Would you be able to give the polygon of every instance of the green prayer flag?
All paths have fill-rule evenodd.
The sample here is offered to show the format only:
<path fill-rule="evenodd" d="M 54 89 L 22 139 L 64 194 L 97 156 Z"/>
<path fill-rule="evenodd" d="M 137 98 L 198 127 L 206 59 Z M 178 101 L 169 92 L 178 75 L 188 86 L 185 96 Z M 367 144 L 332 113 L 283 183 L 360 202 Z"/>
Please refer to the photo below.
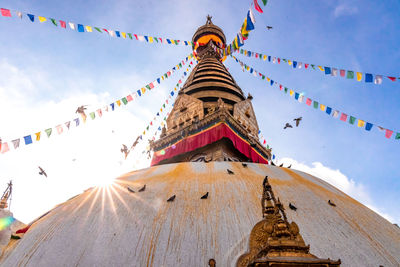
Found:
<path fill-rule="evenodd" d="M 287 62 L 287 60 L 285 59 L 281 59 L 285 62 Z"/>
<path fill-rule="evenodd" d="M 163 104 L 164 109 L 165 108 L 165 104 Z"/>
<path fill-rule="evenodd" d="M 146 129 L 149 130 L 149 126 L 148 125 Z"/>
<path fill-rule="evenodd" d="M 157 37 L 153 37 L 154 41 L 158 43 L 158 38 Z"/>
<path fill-rule="evenodd" d="M 166 73 L 164 74 L 165 78 L 168 78 L 168 75 Z"/>
<path fill-rule="evenodd" d="M 102 33 L 101 29 L 97 28 L 99 27 L 94 27 L 94 30 L 95 28 L 98 32 Z M 132 39 L 132 38 L 131 37 L 131 39 Z"/>
<path fill-rule="evenodd" d="M 243 49 L 240 49 L 240 54 L 243 54 L 244 50 L 243 52 Z"/>
<path fill-rule="evenodd" d="M 146 87 L 148 90 L 152 90 L 151 89 L 149 85 L 146 85 Z"/>
<path fill-rule="evenodd" d="M 351 116 L 350 117 L 349 122 L 350 124 L 354 124 L 356 119 L 355 117 Z"/>
<path fill-rule="evenodd" d="M 400 133 L 397 133 L 395 138 L 396 140 L 400 139 Z"/>
<path fill-rule="evenodd" d="M 311 64 L 311 66 L 315 71 L 315 65 L 313 64 Z"/>
<path fill-rule="evenodd" d="M 352 71 L 347 71 L 347 78 L 349 79 L 353 79 L 354 77 L 354 72 Z"/>
<path fill-rule="evenodd" d="M 55 26 L 58 26 L 56 20 L 52 18 L 50 18 L 50 19 Z"/>
<path fill-rule="evenodd" d="M 265 78 L 265 76 L 263 74 L 262 77 L 263 81 Z"/>
<path fill-rule="evenodd" d="M 313 107 L 316 109 L 318 109 L 319 103 L 316 101 L 313 102 Z"/>
<path fill-rule="evenodd" d="M 286 86 L 284 89 L 285 93 L 289 92 L 288 91 L 288 88 Z"/>
<path fill-rule="evenodd" d="M 95 114 L 96 113 L 93 112 L 89 113 L 89 114 L 93 121 L 95 118 Z"/>
<path fill-rule="evenodd" d="M 131 33 L 127 33 L 127 35 L 128 35 L 131 40 L 132 38 L 132 34 Z"/>
<path fill-rule="evenodd" d="M 48 128 L 50 129 L 46 129 L 45 131 L 48 137 L 50 137 L 50 136 L 52 132 L 52 128 Z"/>
<path fill-rule="evenodd" d="M 263 60 L 262 59 L 262 54 L 259 54 L 259 59 Z"/>
<path fill-rule="evenodd" d="M 127 97 L 125 97 L 121 99 L 124 104 L 126 105 L 128 102 L 126 98 Z"/>
<path fill-rule="evenodd" d="M 262 1 L 265 7 L 266 3 L 267 5 L 268 0 L 262 0 Z"/>
<path fill-rule="evenodd" d="M 164 117 L 165 122 L 166 121 L 166 117 Z"/>
<path fill-rule="evenodd" d="M 179 63 L 179 66 L 182 67 L 182 65 L 183 64 Z"/>

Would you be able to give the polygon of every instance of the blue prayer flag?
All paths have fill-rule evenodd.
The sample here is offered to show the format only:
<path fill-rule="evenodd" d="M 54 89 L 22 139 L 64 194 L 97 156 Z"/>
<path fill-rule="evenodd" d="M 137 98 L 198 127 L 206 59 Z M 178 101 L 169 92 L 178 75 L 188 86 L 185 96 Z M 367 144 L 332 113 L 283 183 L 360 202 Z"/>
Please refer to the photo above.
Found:
<path fill-rule="evenodd" d="M 367 121 L 365 129 L 368 131 L 370 131 L 372 129 L 373 125 L 374 124 L 372 124 L 368 122 Z"/>
<path fill-rule="evenodd" d="M 120 37 L 120 32 L 119 31 L 115 31 L 117 37 Z"/>
<path fill-rule="evenodd" d="M 145 39 L 148 43 L 148 36 L 144 36 Z"/>
<path fill-rule="evenodd" d="M 331 74 L 331 68 L 329 67 L 324 67 L 325 71 L 325 73 L 326 75 Z"/>
<path fill-rule="evenodd" d="M 259 134 L 262 132 L 259 130 L 258 133 Z"/>
<path fill-rule="evenodd" d="M 250 9 L 247 14 L 247 22 L 246 31 L 250 31 L 254 29 L 255 28 L 250 16 Z"/>
<path fill-rule="evenodd" d="M 31 135 L 26 136 L 24 138 L 26 146 L 27 145 L 32 143 L 32 140 Z"/>
<path fill-rule="evenodd" d="M 156 115 L 159 116 L 160 115 L 158 111 Z"/>
<path fill-rule="evenodd" d="M 326 107 L 326 112 L 329 116 L 331 114 L 332 110 L 332 108 L 330 107 Z"/>
<path fill-rule="evenodd" d="M 82 24 L 77 24 L 78 28 L 78 32 L 84 32 L 84 28 Z"/>
<path fill-rule="evenodd" d="M 169 45 L 170 43 L 171 45 L 171 43 L 170 39 L 166 39 Z"/>
<path fill-rule="evenodd" d="M 188 73 L 184 72 L 184 76 L 188 75 L 186 74 Z"/>
<path fill-rule="evenodd" d="M 176 67 L 171 68 L 175 71 L 176 69 Z"/>
<path fill-rule="evenodd" d="M 297 66 L 297 61 L 293 61 L 293 68 L 296 68 Z"/>
<path fill-rule="evenodd" d="M 253 73 L 253 68 L 250 68 L 250 73 Z"/>
<path fill-rule="evenodd" d="M 171 94 L 172 97 L 174 94 L 174 92 L 172 90 L 170 94 Z"/>
<path fill-rule="evenodd" d="M 114 103 L 111 103 L 110 105 L 112 109 L 113 112 L 114 110 L 114 106 L 115 108 Z"/>
<path fill-rule="evenodd" d="M 158 128 L 159 132 L 161 129 L 160 125 Z"/>
<path fill-rule="evenodd" d="M 275 159 L 275 155 L 274 153 L 272 159 Z"/>
<path fill-rule="evenodd" d="M 366 73 L 365 76 L 365 82 L 369 83 L 367 82 L 373 82 L 373 75 L 368 73 Z"/>
<path fill-rule="evenodd" d="M 141 96 L 141 91 L 139 90 L 137 90 L 138 95 Z"/>
<path fill-rule="evenodd" d="M 268 56 L 268 60 L 270 63 L 271 59 L 271 56 Z"/>
<path fill-rule="evenodd" d="M 270 84 L 271 86 L 275 83 L 274 82 L 271 78 Z"/>
<path fill-rule="evenodd" d="M 79 125 L 79 118 L 77 118 L 75 119 L 74 120 L 76 124 L 76 127 L 80 126 Z"/>
<path fill-rule="evenodd" d="M 295 98 L 297 101 L 299 97 L 299 93 L 295 92 Z"/>
<path fill-rule="evenodd" d="M 160 78 L 157 78 L 157 81 L 160 85 Z"/>
<path fill-rule="evenodd" d="M 27 14 L 27 15 L 31 21 L 32 22 L 34 22 L 34 15 L 30 14 Z"/>

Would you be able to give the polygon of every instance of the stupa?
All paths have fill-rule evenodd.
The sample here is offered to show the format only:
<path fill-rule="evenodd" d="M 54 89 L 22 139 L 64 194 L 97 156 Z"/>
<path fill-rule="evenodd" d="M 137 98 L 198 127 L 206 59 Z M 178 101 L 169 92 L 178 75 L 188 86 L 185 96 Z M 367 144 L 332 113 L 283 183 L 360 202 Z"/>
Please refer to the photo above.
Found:
<path fill-rule="evenodd" d="M 193 48 L 199 62 L 180 91 L 173 109 L 159 139 L 151 143 L 151 148 L 154 152 L 151 167 L 128 173 L 118 178 L 112 186 L 91 188 L 56 207 L 30 224 L 22 238 L 7 248 L 0 258 L 1 266 L 315 266 L 400 266 L 400 229 L 366 207 L 329 184 L 320 179 L 300 171 L 269 165 L 271 151 L 263 147 L 257 139 L 258 126 L 250 95 L 246 97 L 224 65 L 222 57 L 215 51 L 215 47 L 224 48 L 226 40 L 223 31 L 208 18 L 206 23 L 195 32 L 192 40 L 197 43 Z"/>

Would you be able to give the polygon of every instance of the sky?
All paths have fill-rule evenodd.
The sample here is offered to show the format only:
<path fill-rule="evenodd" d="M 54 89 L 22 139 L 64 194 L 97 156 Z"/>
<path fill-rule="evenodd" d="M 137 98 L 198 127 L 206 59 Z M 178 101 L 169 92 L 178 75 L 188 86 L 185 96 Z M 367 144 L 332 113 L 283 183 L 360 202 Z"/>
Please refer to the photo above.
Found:
<path fill-rule="evenodd" d="M 11 140 L 46 129 L 76 118 L 75 109 L 81 105 L 88 105 L 88 110 L 93 111 L 133 92 L 159 77 L 191 53 L 190 47 L 161 44 L 152 44 L 108 36 L 104 33 L 82 33 L 53 26 L 50 21 L 31 23 L 25 15 L 21 21 L 14 13 L 12 18 L 0 18 L 0 138 L 11 146 Z M 400 172 L 399 168 L 400 140 L 388 139 L 375 127 L 369 132 L 315 110 L 270 86 L 266 82 L 243 71 L 236 62 L 229 57 L 224 63 L 246 95 L 250 93 L 260 129 L 277 158 L 277 163 L 292 164 L 294 169 L 305 171 L 327 181 L 380 214 L 393 223 L 400 223 L 400 208 L 397 204 L 400 188 Z M 54 132 L 49 139 L 43 135 L 41 140 L 25 147 L 22 139 L 19 148 L 0 155 L 0 191 L 11 179 L 14 185 L 11 210 L 16 218 L 27 223 L 64 201 L 90 187 L 109 183 L 121 174 L 134 170 L 148 167 L 150 162 L 141 152 L 148 145 L 144 141 L 125 160 L 120 150 L 122 144 L 131 144 L 154 117 L 184 71 L 180 70 L 156 88 L 126 105 L 77 127 L 72 127 L 59 135 Z M 361 0 L 285 1 L 269 0 L 265 8 L 260 1 L 264 14 L 255 13 L 255 26 L 243 48 L 264 54 L 326 66 L 399 77 L 400 3 L 395 0 L 380 1 Z M 3 0 L 0 7 L 41 16 L 144 35 L 190 41 L 195 30 L 206 22 L 206 14 L 212 15 L 214 23 L 222 28 L 230 43 L 244 20 L 251 1 L 152 1 L 38 1 Z M 321 72 L 302 69 L 294 69 L 286 64 L 275 64 L 235 54 L 237 58 L 279 83 L 333 108 L 400 133 L 400 83 L 384 79 L 381 86 L 325 75 Z M 304 117 L 300 126 L 285 130 L 282 126 L 300 116 Z M 38 174 L 39 165 L 49 174 L 47 178 Z M 158 128 L 159 119 L 150 132 Z M 267 30 L 266 25 L 273 26 L 273 30 Z"/>

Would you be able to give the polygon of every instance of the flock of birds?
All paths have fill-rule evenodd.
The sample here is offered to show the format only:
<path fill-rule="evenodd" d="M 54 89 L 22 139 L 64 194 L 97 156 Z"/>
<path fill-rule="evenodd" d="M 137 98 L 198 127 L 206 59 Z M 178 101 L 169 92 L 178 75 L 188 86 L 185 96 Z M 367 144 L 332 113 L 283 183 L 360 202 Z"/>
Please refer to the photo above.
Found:
<path fill-rule="evenodd" d="M 296 122 L 296 127 L 298 127 L 300 123 L 300 122 L 302 119 L 302 117 L 297 117 L 299 118 L 294 118 L 296 119 L 292 120 Z M 292 128 L 294 127 L 289 123 L 286 123 L 283 129 Z"/>

